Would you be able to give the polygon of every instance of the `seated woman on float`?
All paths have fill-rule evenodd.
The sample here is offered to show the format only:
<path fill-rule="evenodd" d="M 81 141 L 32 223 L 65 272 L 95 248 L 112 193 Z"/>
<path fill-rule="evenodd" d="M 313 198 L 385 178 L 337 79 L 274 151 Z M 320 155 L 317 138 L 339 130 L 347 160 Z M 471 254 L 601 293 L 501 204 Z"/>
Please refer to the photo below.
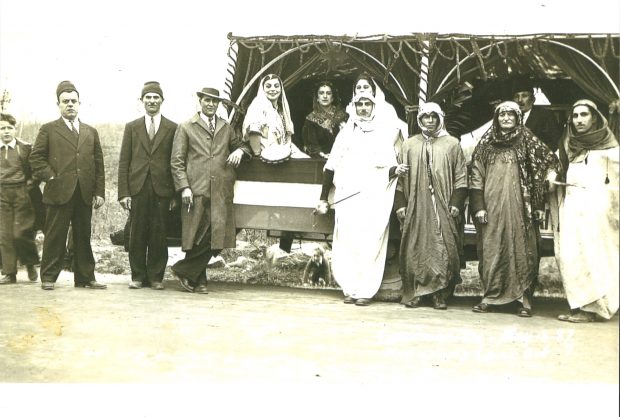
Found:
<path fill-rule="evenodd" d="M 294 132 L 294 127 L 291 119 L 289 105 L 283 87 L 281 79 L 276 74 L 269 74 L 261 79 L 257 94 L 250 105 L 243 123 L 243 130 L 244 140 L 249 142 L 255 156 L 259 156 L 264 162 L 282 162 L 290 158 L 308 158 L 309 156 L 302 152 L 292 141 L 292 136 Z"/>

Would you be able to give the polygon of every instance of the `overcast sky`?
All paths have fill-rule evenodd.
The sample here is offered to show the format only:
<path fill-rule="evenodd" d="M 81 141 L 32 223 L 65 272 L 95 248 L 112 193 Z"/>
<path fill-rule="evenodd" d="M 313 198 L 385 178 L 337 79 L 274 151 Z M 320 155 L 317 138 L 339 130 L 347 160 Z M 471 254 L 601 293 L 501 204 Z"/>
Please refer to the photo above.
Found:
<path fill-rule="evenodd" d="M 226 73 L 227 32 L 238 35 L 307 34 L 353 35 L 358 34 L 403 34 L 415 32 L 498 34 L 517 34 L 561 32 L 584 33 L 620 32 L 620 2 L 616 0 L 589 0 L 585 2 L 557 0 L 547 0 L 510 2 L 489 0 L 476 1 L 454 0 L 429 2 L 392 0 L 348 2 L 347 6 L 335 1 L 207 1 L 183 0 L 153 1 L 109 0 L 105 1 L 69 0 L 62 1 L 0 0 L 0 91 L 9 90 L 12 98 L 9 109 L 18 119 L 46 121 L 59 117 L 54 89 L 60 80 L 71 79 L 80 91 L 82 104 L 80 118 L 87 123 L 126 122 L 142 114 L 138 99 L 142 83 L 156 79 L 163 85 L 165 100 L 163 112 L 177 122 L 188 118 L 196 109 L 195 91 L 205 86 L 223 87 Z"/>

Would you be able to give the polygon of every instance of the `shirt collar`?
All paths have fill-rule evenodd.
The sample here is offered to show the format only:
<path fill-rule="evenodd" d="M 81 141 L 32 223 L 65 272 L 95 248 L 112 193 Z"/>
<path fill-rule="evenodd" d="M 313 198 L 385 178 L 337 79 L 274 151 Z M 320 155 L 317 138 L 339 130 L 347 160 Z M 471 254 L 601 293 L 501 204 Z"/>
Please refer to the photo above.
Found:
<path fill-rule="evenodd" d="M 5 148 L 5 147 L 13 149 L 16 147 L 17 142 L 15 138 L 13 138 L 12 141 L 7 144 L 3 143 L 0 143 L 0 148 Z"/>
<path fill-rule="evenodd" d="M 78 132 L 79 134 L 79 118 L 78 120 L 77 118 L 73 120 L 73 125 Z M 62 118 L 63 120 L 69 129 L 71 130 L 71 125 L 72 121 L 63 117 Z"/>
<path fill-rule="evenodd" d="M 199 112 L 201 119 L 206 122 L 208 126 L 209 123 L 210 118 L 206 115 L 201 111 L 202 112 Z M 212 118 L 214 125 L 216 124 L 216 115 L 213 115 Z"/>
<path fill-rule="evenodd" d="M 156 125 L 159 125 L 161 121 L 161 117 L 162 117 L 161 113 L 157 113 L 156 115 L 152 116 L 151 116 L 147 114 L 145 116 L 145 120 L 148 122 L 150 122 L 151 117 L 152 117 Z"/>

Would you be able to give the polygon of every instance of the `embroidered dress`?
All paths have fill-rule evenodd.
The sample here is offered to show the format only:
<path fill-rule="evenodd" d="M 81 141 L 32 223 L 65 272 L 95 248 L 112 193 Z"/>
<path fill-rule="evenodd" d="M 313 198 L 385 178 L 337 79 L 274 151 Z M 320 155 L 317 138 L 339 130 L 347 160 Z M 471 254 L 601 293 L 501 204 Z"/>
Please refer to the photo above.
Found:
<path fill-rule="evenodd" d="M 337 135 L 340 130 L 340 126 L 346 119 L 346 113 L 342 110 L 333 105 L 328 108 L 323 108 L 317 104 L 315 99 L 315 109 L 306 118 L 302 133 L 306 152 L 313 158 L 319 158 L 321 153 L 326 154 L 330 153 Z"/>
<path fill-rule="evenodd" d="M 479 271 L 484 293 L 482 303 L 493 305 L 505 304 L 516 300 L 523 302 L 526 308 L 538 276 L 539 256 L 539 235 L 538 224 L 532 220 L 532 210 L 543 210 L 545 201 L 544 182 L 548 172 L 557 168 L 558 161 L 550 149 L 535 137 L 530 130 L 521 124 L 520 112 L 515 102 L 513 107 L 503 103 L 498 106 L 495 112 L 493 125 L 482 138 L 473 153 L 470 185 L 472 214 L 486 208 L 488 215 L 488 224 L 476 223 L 478 245 Z M 518 115 L 518 124 L 512 131 L 505 133 L 501 132 L 498 121 L 499 112 L 508 109 Z M 476 190 L 482 195 L 480 199 L 475 198 Z"/>

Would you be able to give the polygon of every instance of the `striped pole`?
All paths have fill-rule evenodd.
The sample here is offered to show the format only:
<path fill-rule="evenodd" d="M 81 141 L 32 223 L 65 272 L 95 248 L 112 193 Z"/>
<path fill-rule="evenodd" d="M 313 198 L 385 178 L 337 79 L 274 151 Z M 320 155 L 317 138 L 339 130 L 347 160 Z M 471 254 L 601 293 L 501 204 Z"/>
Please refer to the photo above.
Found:
<path fill-rule="evenodd" d="M 429 61 L 429 40 L 423 41 L 423 46 L 422 50 L 423 54 L 421 59 L 420 68 L 419 95 L 418 93 L 419 99 L 418 103 L 421 105 L 426 102 L 427 98 L 428 83 Z"/>
<path fill-rule="evenodd" d="M 235 74 L 238 54 L 238 45 L 236 41 L 231 41 L 228 51 L 227 55 L 228 59 L 226 73 L 225 83 L 224 94 L 228 100 L 231 100 L 232 95 L 232 91 L 233 79 Z M 234 114 L 234 107 L 229 115 L 229 122 L 231 121 Z"/>

